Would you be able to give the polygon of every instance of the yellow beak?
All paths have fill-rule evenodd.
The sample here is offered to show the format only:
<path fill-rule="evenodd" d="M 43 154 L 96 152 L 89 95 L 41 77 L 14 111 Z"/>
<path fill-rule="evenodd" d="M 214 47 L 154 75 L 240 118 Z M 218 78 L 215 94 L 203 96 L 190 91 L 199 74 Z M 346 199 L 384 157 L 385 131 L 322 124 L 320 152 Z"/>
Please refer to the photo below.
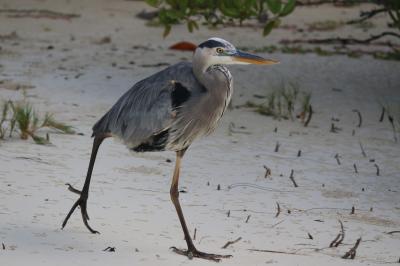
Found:
<path fill-rule="evenodd" d="M 236 53 L 232 55 L 233 60 L 239 62 L 241 62 L 245 64 L 251 64 L 266 65 L 270 65 L 279 63 L 279 61 L 271 59 L 266 59 L 262 57 L 248 53 L 246 53 L 241 51 L 237 51 Z"/>

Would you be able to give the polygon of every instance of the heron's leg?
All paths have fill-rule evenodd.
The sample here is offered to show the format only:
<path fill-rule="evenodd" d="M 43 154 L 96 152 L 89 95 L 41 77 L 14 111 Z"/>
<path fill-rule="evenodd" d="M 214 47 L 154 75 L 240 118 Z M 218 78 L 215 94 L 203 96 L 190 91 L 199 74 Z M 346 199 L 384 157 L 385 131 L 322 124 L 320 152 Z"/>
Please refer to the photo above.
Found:
<path fill-rule="evenodd" d="M 76 189 L 69 184 L 68 185 L 70 191 L 80 195 L 79 199 L 75 202 L 64 220 L 62 224 L 62 228 L 64 228 L 68 221 L 70 217 L 78 205 L 80 206 L 82 218 L 84 223 L 88 230 L 92 233 L 99 233 L 98 231 L 94 230 L 90 227 L 88 223 L 89 217 L 87 213 L 87 202 L 89 191 L 90 181 L 96 157 L 99 147 L 105 138 L 109 136 L 103 135 L 101 136 L 96 136 L 94 139 L 91 156 L 87 174 L 84 185 L 81 192 Z"/>
<path fill-rule="evenodd" d="M 181 150 L 176 153 L 176 162 L 170 192 L 171 199 L 174 205 L 176 210 L 184 233 L 185 239 L 187 243 L 188 248 L 187 250 L 179 249 L 175 247 L 172 247 L 172 250 L 178 254 L 184 255 L 190 258 L 195 257 L 216 261 L 218 261 L 222 258 L 227 258 L 232 256 L 230 255 L 224 255 L 210 254 L 198 251 L 194 245 L 190 235 L 188 231 L 179 200 L 179 192 L 178 188 L 180 168 L 181 160 L 186 150 Z"/>

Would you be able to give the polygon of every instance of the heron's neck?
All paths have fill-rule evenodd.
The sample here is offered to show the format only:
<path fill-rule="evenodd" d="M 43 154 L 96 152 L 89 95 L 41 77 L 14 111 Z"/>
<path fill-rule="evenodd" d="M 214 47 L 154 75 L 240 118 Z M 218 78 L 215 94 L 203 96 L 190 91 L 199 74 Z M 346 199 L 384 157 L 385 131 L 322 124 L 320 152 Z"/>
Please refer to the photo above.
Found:
<path fill-rule="evenodd" d="M 193 70 L 194 74 L 199 82 L 207 89 L 211 91 L 215 88 L 219 88 L 222 87 L 217 85 L 224 85 L 219 83 L 225 83 L 225 79 L 222 79 L 221 73 L 218 69 L 217 71 L 217 66 L 212 66 L 196 61 L 198 62 L 193 62 Z M 226 69 L 225 67 L 221 66 L 219 67 L 222 68 Z"/>

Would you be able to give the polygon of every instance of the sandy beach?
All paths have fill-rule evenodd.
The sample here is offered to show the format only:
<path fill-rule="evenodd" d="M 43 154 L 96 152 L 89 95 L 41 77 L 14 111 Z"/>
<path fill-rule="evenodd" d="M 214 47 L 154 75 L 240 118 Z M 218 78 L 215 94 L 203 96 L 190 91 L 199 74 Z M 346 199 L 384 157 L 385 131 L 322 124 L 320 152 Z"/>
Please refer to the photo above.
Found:
<path fill-rule="evenodd" d="M 232 110 L 227 111 L 215 133 L 193 143 L 183 161 L 180 185 L 180 199 L 190 232 L 196 231 L 195 244 L 201 251 L 234 255 L 229 259 L 224 259 L 220 265 L 371 265 L 396 264 L 399 259 L 400 233 L 386 233 L 400 230 L 400 144 L 394 141 L 392 128 L 388 121 L 378 122 L 382 106 L 400 106 L 400 61 L 379 60 L 368 56 L 352 58 L 343 55 L 321 56 L 313 53 L 289 54 L 279 53 L 258 53 L 281 61 L 277 66 L 230 66 L 235 83 Z M 88 205 L 90 224 L 102 234 L 90 234 L 82 223 L 80 213 L 76 211 L 65 228 L 61 231 L 61 223 L 77 197 L 67 190 L 66 182 L 79 188 L 83 185 L 92 146 L 91 127 L 133 84 L 171 64 L 191 59 L 192 53 L 169 50 L 169 45 L 183 40 L 198 43 L 217 35 L 240 47 L 261 47 L 278 43 L 281 39 L 300 38 L 305 33 L 289 31 L 284 25 L 304 27 L 309 23 L 329 18 L 340 20 L 357 15 L 369 5 L 349 7 L 320 6 L 317 13 L 315 7 L 300 7 L 283 21 L 283 26 L 264 39 L 259 29 L 247 27 L 230 27 L 218 30 L 204 28 L 192 34 L 188 33 L 185 24 L 174 27 L 169 38 L 163 39 L 161 27 L 149 27 L 134 15 L 144 9 L 150 10 L 143 2 L 94 0 L 78 1 L 21 0 L 17 1 L 0 1 L 0 9 L 45 9 L 80 16 L 68 19 L 34 18 L 12 18 L 0 12 L 0 36 L 12 36 L 0 40 L 0 79 L 26 86 L 26 90 L 0 86 L 0 100 L 18 100 L 24 97 L 40 112 L 52 112 L 58 120 L 73 126 L 79 134 L 69 135 L 43 130 L 42 134 L 50 133 L 51 145 L 37 145 L 32 140 L 22 141 L 16 136 L 0 141 L 0 243 L 0 265 L 213 265 L 214 262 L 197 259 L 190 260 L 171 251 L 170 246 L 186 248 L 181 228 L 169 195 L 169 191 L 175 156 L 173 152 L 137 154 L 131 152 L 118 141 L 109 139 L 101 146 L 94 171 Z M 253 95 L 266 95 L 283 84 L 295 83 L 303 91 L 312 93 L 311 103 L 315 113 L 307 128 L 296 120 L 275 120 L 242 106 L 248 101 L 260 101 Z M 338 30 L 338 34 L 363 38 L 380 31 L 387 21 L 382 16 L 373 29 L 367 32 L 346 26 Z M 358 238 L 362 238 L 354 261 L 340 258 L 354 245 Z M 343 223 L 345 233 L 343 241 L 338 247 L 328 247 L 341 231 L 339 220 Z M 312 32 L 307 36 L 316 37 L 329 36 L 327 32 Z M 355 109 L 362 113 L 362 126 L 358 127 L 359 121 Z M 225 244 L 241 237 L 239 241 L 222 250 Z M 271 169 L 271 175 L 265 178 L 265 166 Z M 297 188 L 289 178 L 292 169 Z M 115 248 L 115 252 L 103 251 L 109 247 Z M 332 122 L 338 129 L 331 133 Z M 360 142 L 367 155 L 361 153 Z M 274 152 L 278 141 L 280 150 Z"/>

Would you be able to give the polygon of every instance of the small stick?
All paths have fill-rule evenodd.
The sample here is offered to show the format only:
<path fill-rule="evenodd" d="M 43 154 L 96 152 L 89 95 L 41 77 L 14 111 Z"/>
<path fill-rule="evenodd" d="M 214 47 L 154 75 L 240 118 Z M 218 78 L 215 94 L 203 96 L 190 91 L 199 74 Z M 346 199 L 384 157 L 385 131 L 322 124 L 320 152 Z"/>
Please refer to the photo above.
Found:
<path fill-rule="evenodd" d="M 248 215 L 246 220 L 245 223 L 248 223 L 249 219 L 250 219 L 251 215 Z"/>
<path fill-rule="evenodd" d="M 341 165 L 339 154 L 337 153 L 334 157 L 337 161 L 338 165 Z"/>
<path fill-rule="evenodd" d="M 379 122 L 382 122 L 384 118 L 385 112 L 386 111 L 385 107 L 382 107 L 382 111 L 380 117 Z"/>
<path fill-rule="evenodd" d="M 340 219 L 339 222 L 341 227 L 341 231 L 336 237 L 330 244 L 329 247 L 337 247 L 343 242 L 345 234 L 343 223 L 342 223 Z"/>
<path fill-rule="evenodd" d="M 380 171 L 379 167 L 375 162 L 374 166 L 376 167 L 376 175 L 379 176 L 380 175 Z"/>
<path fill-rule="evenodd" d="M 227 215 L 227 217 L 230 217 L 230 210 L 228 210 Z"/>
<path fill-rule="evenodd" d="M 367 157 L 366 153 L 361 142 L 361 140 L 359 143 L 362 155 L 364 156 L 362 157 Z"/>
<path fill-rule="evenodd" d="M 279 150 L 280 144 L 281 143 L 277 142 L 275 148 L 275 150 L 273 151 L 278 152 Z"/>
<path fill-rule="evenodd" d="M 6 248 L 4 243 L 2 243 L 2 249 L 5 250 Z"/>
<path fill-rule="evenodd" d="M 344 259 L 354 259 L 356 255 L 356 251 L 361 241 L 361 237 L 359 238 L 358 238 L 354 246 L 347 252 L 341 257 Z"/>
<path fill-rule="evenodd" d="M 195 240 L 196 239 L 197 229 L 196 227 L 194 230 L 193 240 Z"/>
<path fill-rule="evenodd" d="M 362 117 L 360 111 L 356 109 L 354 109 L 353 112 L 356 112 L 358 114 L 359 122 L 357 126 L 358 127 L 360 128 L 362 124 Z"/>
<path fill-rule="evenodd" d="M 354 163 L 353 165 L 355 173 L 358 173 L 358 170 L 356 164 Z"/>
<path fill-rule="evenodd" d="M 309 104 L 309 108 L 308 112 L 309 114 L 304 124 L 304 128 L 305 126 L 306 128 L 311 120 L 313 112 L 312 106 L 310 105 Z"/>
<path fill-rule="evenodd" d="M 297 154 L 297 157 L 301 157 L 301 155 L 302 151 L 300 149 Z"/>
<path fill-rule="evenodd" d="M 275 216 L 276 219 L 279 215 L 281 211 L 281 210 L 280 206 L 278 202 L 276 202 L 277 208 L 277 212 Z"/>
<path fill-rule="evenodd" d="M 291 172 L 290 177 L 289 177 L 293 183 L 294 187 L 298 187 L 298 186 L 295 180 L 294 179 L 294 171 L 292 168 Z"/>
<path fill-rule="evenodd" d="M 271 170 L 270 168 L 269 168 L 265 165 L 263 166 L 266 171 L 265 174 L 264 178 L 269 178 L 267 177 L 271 176 L 272 171 Z"/>
<path fill-rule="evenodd" d="M 391 232 L 386 232 L 386 234 L 391 234 L 400 233 L 400 231 L 389 231 Z M 3 243 L 3 245 L 4 245 L 4 244 Z"/>
<path fill-rule="evenodd" d="M 312 235 L 309 233 L 307 233 L 309 238 L 309 239 L 313 240 L 314 239 Z"/>
<path fill-rule="evenodd" d="M 338 133 L 339 128 L 334 125 L 336 124 L 332 123 L 331 126 L 330 132 L 334 133 Z"/>
<path fill-rule="evenodd" d="M 298 255 L 296 252 L 291 252 L 281 251 L 269 250 L 253 249 L 247 249 L 250 251 L 265 252 L 272 253 L 283 254 Z"/>
<path fill-rule="evenodd" d="M 232 241 L 228 241 L 222 248 L 223 249 L 225 249 L 229 246 L 236 243 L 242 239 L 242 237 L 238 237 L 237 239 Z"/>
<path fill-rule="evenodd" d="M 115 252 L 116 247 L 115 249 L 115 247 L 110 247 L 110 246 L 106 248 L 102 251 Z"/>
<path fill-rule="evenodd" d="M 394 140 L 397 144 L 397 136 L 395 127 L 394 122 L 393 116 L 389 115 L 388 116 L 389 122 L 391 123 L 393 131 L 394 139 Z"/>

